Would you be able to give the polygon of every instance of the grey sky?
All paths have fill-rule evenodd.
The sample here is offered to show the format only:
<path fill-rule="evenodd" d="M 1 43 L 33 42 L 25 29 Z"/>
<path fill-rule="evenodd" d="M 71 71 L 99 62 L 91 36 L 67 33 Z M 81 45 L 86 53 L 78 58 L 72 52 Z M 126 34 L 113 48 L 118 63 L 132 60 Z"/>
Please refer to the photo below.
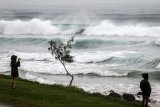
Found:
<path fill-rule="evenodd" d="M 98 7 L 96 6 L 115 6 L 113 7 L 120 6 L 131 6 L 133 7 L 140 6 L 138 7 L 143 6 L 141 7 L 152 5 L 156 5 L 156 6 L 160 4 L 160 0 L 137 0 L 139 1 L 135 0 L 0 0 L 0 6 L 3 7 L 13 7 L 18 5 L 19 6 L 45 6 L 49 5 L 52 6 L 57 6 L 55 5 L 59 6 L 60 5 L 65 6 L 63 5 L 68 6 L 94 6 Z"/>

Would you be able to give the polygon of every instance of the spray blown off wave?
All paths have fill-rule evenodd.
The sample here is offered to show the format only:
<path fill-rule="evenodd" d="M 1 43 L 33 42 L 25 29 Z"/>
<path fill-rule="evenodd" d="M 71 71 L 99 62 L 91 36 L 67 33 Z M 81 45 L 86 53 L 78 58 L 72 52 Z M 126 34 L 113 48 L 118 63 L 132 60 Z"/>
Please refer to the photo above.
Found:
<path fill-rule="evenodd" d="M 110 35 L 125 36 L 150 36 L 159 37 L 160 31 L 160 26 L 147 26 L 143 24 L 129 25 L 130 24 L 126 25 L 116 25 L 108 21 L 102 21 L 99 25 L 93 26 L 88 27 L 85 31 L 84 34 L 89 35 Z"/>
<path fill-rule="evenodd" d="M 54 20 L 43 20 L 36 18 L 38 19 L 32 19 L 27 21 L 19 20 L 8 21 L 4 20 L 0 20 L 0 33 L 3 34 L 33 34 L 37 35 L 38 34 L 42 35 L 59 34 L 75 34 L 94 35 L 104 35 L 108 36 L 108 35 L 127 36 L 150 36 L 159 37 L 160 31 L 160 26 L 149 26 L 146 24 L 136 23 L 138 24 L 128 24 L 118 25 L 114 23 L 111 21 L 103 20 L 96 24 L 92 25 L 93 24 L 88 25 L 76 24 L 68 23 L 70 24 L 54 24 Z"/>

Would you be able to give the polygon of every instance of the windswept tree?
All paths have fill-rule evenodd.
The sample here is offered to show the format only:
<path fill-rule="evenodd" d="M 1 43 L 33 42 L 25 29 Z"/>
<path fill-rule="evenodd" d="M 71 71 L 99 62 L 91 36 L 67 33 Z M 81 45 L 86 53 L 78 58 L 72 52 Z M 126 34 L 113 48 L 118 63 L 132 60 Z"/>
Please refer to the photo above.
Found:
<path fill-rule="evenodd" d="M 48 49 L 55 58 L 55 59 L 60 61 L 60 62 L 63 66 L 68 76 L 69 75 L 71 78 L 69 86 L 71 86 L 74 78 L 73 74 L 69 73 L 69 72 L 66 67 L 65 64 L 66 63 L 70 63 L 74 62 L 73 58 L 74 57 L 70 55 L 70 49 L 72 48 L 72 44 L 74 40 L 74 37 L 70 38 L 67 42 L 67 44 L 57 43 L 56 42 L 51 40 L 50 42 L 49 40 L 50 46 Z"/>

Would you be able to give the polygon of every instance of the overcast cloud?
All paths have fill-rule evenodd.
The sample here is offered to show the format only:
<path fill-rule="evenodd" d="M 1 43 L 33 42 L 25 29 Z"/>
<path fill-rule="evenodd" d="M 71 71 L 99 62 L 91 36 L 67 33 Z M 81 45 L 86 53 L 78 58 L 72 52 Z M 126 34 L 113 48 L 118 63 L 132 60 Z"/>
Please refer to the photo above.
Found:
<path fill-rule="evenodd" d="M 23 6 L 78 6 L 93 7 L 110 6 L 126 6 L 130 7 L 128 6 L 137 7 L 135 6 L 142 7 L 146 7 L 151 5 L 160 6 L 159 3 L 160 5 L 160 0 L 137 0 L 139 1 L 133 0 L 0 0 L 0 6 L 2 7 L 6 7 Z"/>

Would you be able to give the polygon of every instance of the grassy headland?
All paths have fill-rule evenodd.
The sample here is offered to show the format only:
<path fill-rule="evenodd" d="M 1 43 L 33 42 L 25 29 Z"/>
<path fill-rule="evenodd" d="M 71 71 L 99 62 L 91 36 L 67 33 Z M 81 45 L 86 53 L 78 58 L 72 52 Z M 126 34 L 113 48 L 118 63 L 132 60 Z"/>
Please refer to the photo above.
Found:
<path fill-rule="evenodd" d="M 11 89 L 11 81 L 10 76 L 0 75 L 0 102 L 2 103 L 6 103 L 12 105 L 16 107 L 139 107 L 139 104 L 135 103 L 133 103 L 121 100 L 122 99 L 117 99 L 106 96 L 105 96 L 98 94 L 90 94 L 78 88 L 72 87 L 66 87 L 59 85 L 50 85 L 40 84 L 36 82 L 33 82 L 25 80 L 18 78 L 16 82 L 16 89 Z"/>

